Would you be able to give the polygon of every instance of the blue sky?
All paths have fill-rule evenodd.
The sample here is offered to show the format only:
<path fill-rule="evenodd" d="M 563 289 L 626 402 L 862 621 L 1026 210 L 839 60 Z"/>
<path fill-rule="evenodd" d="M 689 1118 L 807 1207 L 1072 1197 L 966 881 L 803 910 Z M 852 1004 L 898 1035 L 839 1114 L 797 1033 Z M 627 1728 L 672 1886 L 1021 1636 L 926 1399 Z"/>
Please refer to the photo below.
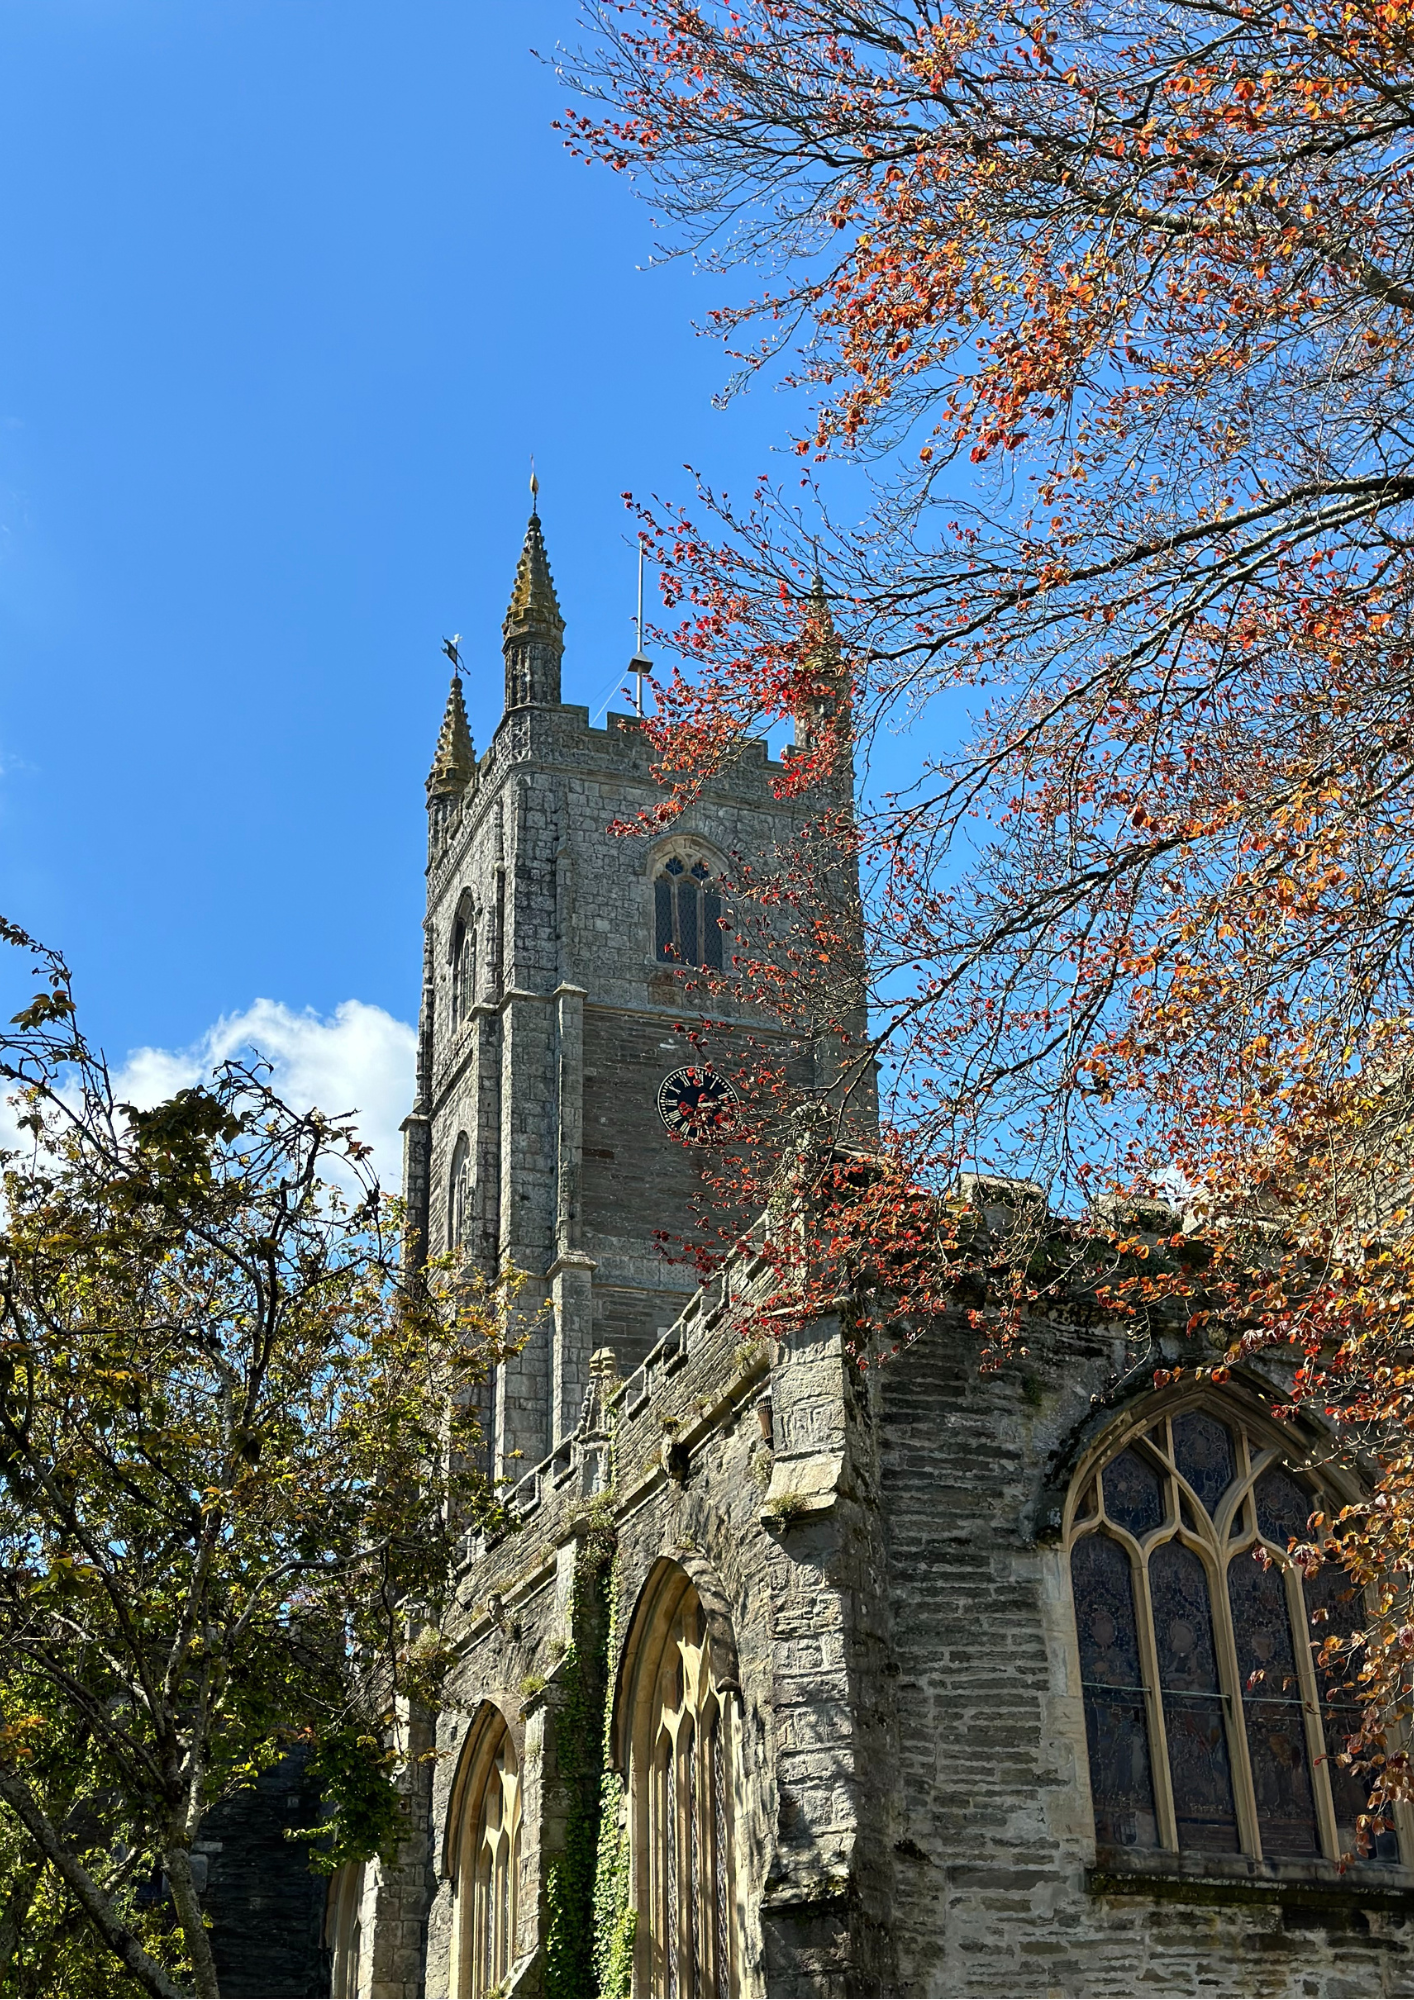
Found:
<path fill-rule="evenodd" d="M 484 744 L 500 710 L 499 628 L 524 523 L 529 453 L 539 465 L 546 535 L 568 623 L 565 698 L 601 705 L 632 648 L 633 554 L 622 490 L 687 492 L 686 460 L 735 489 L 764 467 L 789 411 L 768 393 L 713 410 L 725 357 L 691 330 L 716 298 L 684 263 L 646 270 L 655 247 L 649 212 L 620 180 L 572 160 L 551 125 L 567 93 L 531 51 L 576 38 L 573 0 L 7 0 L 0 12 L 0 669 L 0 910 L 68 952 L 91 1031 L 151 1086 L 183 1077 L 248 1021 L 323 1102 L 349 1086 L 384 1135 L 399 1116 L 419 968 L 425 776 L 445 692 L 441 635 L 462 633 L 474 734 Z"/>

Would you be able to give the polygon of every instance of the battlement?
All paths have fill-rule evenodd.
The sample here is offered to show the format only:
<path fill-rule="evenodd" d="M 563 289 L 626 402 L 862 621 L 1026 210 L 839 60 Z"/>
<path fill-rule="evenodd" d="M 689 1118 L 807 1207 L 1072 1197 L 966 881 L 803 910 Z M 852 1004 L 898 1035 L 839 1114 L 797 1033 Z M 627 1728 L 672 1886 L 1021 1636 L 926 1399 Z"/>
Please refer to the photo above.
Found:
<path fill-rule="evenodd" d="M 440 801 L 429 830 L 428 874 L 435 878 L 462 853 L 463 841 L 513 774 L 528 767 L 540 775 L 605 780 L 628 788 L 620 816 L 647 808 L 663 796 L 652 746 L 639 717 L 610 710 L 602 728 L 591 724 L 587 705 L 566 704 L 553 707 L 523 707 L 505 714 L 490 744 L 477 759 L 471 781 L 456 799 Z M 790 815 L 797 809 L 778 794 L 788 766 L 769 756 L 766 740 L 754 737 L 745 743 L 727 768 L 703 783 L 703 800 L 738 803 Z"/>
<path fill-rule="evenodd" d="M 667 1477 L 770 1368 L 776 1344 L 765 1338 L 744 1339 L 745 1324 L 757 1315 L 776 1289 L 776 1265 L 762 1254 L 762 1233 L 733 1257 L 696 1294 L 626 1380 L 606 1371 L 597 1373 L 585 1395 L 578 1427 L 511 1487 L 504 1506 L 511 1524 L 505 1535 L 471 1534 L 466 1543 L 465 1566 L 473 1567 L 495 1550 L 497 1571 L 518 1568 L 517 1546 L 524 1532 L 539 1549 L 547 1521 L 611 1489 L 625 1506 Z"/>

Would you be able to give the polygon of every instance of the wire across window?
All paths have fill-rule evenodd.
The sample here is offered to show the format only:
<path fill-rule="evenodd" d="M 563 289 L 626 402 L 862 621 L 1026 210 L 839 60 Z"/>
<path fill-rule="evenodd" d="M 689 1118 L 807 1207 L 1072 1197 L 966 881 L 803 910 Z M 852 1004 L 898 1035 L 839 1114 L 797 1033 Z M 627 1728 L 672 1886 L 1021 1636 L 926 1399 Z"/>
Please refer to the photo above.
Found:
<path fill-rule="evenodd" d="M 723 967 L 722 903 L 719 888 L 706 865 L 699 861 L 688 864 L 676 855 L 668 859 L 655 880 L 655 956 L 661 961 L 721 971 Z"/>

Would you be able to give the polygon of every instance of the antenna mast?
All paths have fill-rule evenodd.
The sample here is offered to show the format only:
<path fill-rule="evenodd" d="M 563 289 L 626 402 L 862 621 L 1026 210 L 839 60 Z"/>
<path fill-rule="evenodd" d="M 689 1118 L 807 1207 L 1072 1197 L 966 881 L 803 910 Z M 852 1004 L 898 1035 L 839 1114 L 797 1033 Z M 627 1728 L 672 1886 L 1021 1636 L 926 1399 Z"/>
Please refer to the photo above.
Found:
<path fill-rule="evenodd" d="M 644 677 L 651 677 L 652 663 L 644 654 L 643 645 L 644 540 L 640 532 L 638 543 L 638 566 L 636 632 L 636 649 L 630 664 L 630 672 L 634 675 L 636 684 L 635 706 L 638 719 L 644 718 Z M 623 691 L 627 695 L 627 687 Z"/>
<path fill-rule="evenodd" d="M 644 558 L 643 541 L 640 533 L 638 544 L 637 608 L 636 621 L 636 704 L 638 716 L 642 719 L 644 712 L 643 681 L 643 586 Z"/>

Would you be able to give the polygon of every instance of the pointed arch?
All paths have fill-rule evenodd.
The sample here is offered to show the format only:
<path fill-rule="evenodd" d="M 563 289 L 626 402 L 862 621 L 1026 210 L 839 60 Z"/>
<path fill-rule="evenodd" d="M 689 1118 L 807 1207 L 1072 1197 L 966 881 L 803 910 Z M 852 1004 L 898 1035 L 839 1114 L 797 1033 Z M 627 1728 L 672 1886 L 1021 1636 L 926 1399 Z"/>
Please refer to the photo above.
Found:
<path fill-rule="evenodd" d="M 454 2000 L 470 2000 L 500 1991 L 517 1957 L 521 1851 L 521 1761 L 508 1720 L 493 1702 L 482 1703 L 464 1742 L 449 1800 L 443 1868 L 452 1885 L 452 1942 L 449 1991 Z"/>
<path fill-rule="evenodd" d="M 1064 1514 L 1097 1843 L 1104 1850 L 1230 1855 L 1279 1864 L 1337 1862 L 1354 1848 L 1367 1788 L 1337 1757 L 1359 1716 L 1343 1670 L 1322 1671 L 1313 1653 L 1313 1620 L 1325 1632 L 1358 1630 L 1365 1617 L 1359 1593 L 1341 1571 L 1326 1569 L 1308 1581 L 1288 1557 L 1288 1542 L 1304 1538 L 1309 1514 L 1337 1499 L 1328 1473 L 1311 1471 L 1297 1442 L 1251 1397 L 1193 1390 L 1146 1400 L 1093 1443 L 1074 1470 Z M 1400 1840 L 1391 1832 L 1376 1836 L 1370 1860 L 1398 1863 Z"/>
<path fill-rule="evenodd" d="M 451 990 L 451 1020 L 454 1027 L 459 1026 L 468 1016 L 476 1000 L 477 972 L 477 913 L 471 893 L 468 889 L 460 896 L 449 936 L 449 959 Z"/>
<path fill-rule="evenodd" d="M 471 1238 L 473 1189 L 470 1142 L 465 1131 L 459 1133 L 454 1145 L 448 1183 L 447 1218 L 448 1249 L 466 1248 Z"/>
<path fill-rule="evenodd" d="M 653 890 L 653 957 L 658 962 L 719 971 L 725 968 L 725 934 L 731 925 L 723 900 L 723 863 L 717 852 L 697 836 L 677 831 L 669 841 L 659 844 L 650 855 L 649 874 Z"/>
<path fill-rule="evenodd" d="M 740 1785 L 742 1729 L 735 1645 L 725 1598 L 702 1567 L 696 1580 L 679 1561 L 661 1558 L 651 1571 L 638 1600 L 618 1668 L 612 1747 L 627 1789 L 632 1892 L 636 1914 L 634 1992 L 646 1995 L 725 1995 L 739 1991 L 739 1922 L 735 1841 Z"/>
<path fill-rule="evenodd" d="M 362 1908 L 365 1883 L 365 1864 L 347 1863 L 336 1870 L 329 1880 L 326 1903 L 325 1943 L 331 1957 L 330 1994 L 337 2000 L 350 2000 L 359 1993 L 362 1971 Z"/>

